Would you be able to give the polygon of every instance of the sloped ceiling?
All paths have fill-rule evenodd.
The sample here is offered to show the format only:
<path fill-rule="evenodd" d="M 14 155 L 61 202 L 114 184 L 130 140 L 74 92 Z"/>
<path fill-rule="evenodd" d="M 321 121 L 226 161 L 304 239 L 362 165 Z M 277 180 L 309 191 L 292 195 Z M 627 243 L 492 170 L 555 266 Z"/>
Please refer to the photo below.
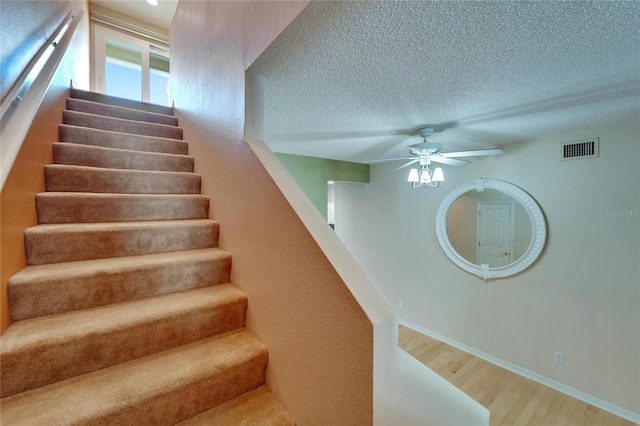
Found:
<path fill-rule="evenodd" d="M 422 141 L 415 132 L 419 127 L 434 126 L 437 132 L 430 140 L 442 143 L 445 151 L 487 148 L 554 135 L 639 121 L 640 117 L 640 2 L 580 1 L 555 1 L 314 1 L 248 70 L 263 76 L 265 83 L 265 139 L 274 151 L 357 162 L 407 156 L 406 145 Z"/>

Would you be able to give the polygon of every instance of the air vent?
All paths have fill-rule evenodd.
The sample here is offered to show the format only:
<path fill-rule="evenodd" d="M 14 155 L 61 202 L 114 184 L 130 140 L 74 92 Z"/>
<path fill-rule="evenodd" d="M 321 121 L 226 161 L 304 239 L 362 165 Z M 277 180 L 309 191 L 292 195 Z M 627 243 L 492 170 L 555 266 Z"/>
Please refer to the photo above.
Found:
<path fill-rule="evenodd" d="M 599 157 L 599 138 L 595 138 L 593 139 L 573 142 L 562 145 L 562 154 L 561 159 L 564 160 L 576 159 L 591 158 Z"/>

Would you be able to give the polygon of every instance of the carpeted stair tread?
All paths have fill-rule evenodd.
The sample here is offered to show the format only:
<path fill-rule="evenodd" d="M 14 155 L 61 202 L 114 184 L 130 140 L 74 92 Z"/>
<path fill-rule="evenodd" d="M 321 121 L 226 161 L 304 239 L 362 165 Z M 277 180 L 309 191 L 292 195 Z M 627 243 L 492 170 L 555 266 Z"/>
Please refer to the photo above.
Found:
<path fill-rule="evenodd" d="M 0 423 L 4 425 L 148 425 L 199 424 L 294 425 L 292 419 L 264 385 L 268 353 L 264 345 L 244 328 L 248 302 L 246 295 L 230 283 L 232 255 L 218 248 L 219 223 L 209 219 L 209 197 L 200 194 L 201 177 L 193 172 L 193 161 L 172 107 L 165 107 L 73 89 L 59 128 L 59 142 L 53 141 L 53 164 L 45 166 L 45 192 L 36 194 L 38 224 L 24 231 L 26 267 L 7 281 L 10 325 L 0 339 Z"/>
<path fill-rule="evenodd" d="M 160 114 L 120 106 L 110 105 L 81 99 L 67 98 L 67 110 L 82 112 L 92 114 L 137 121 L 176 126 L 178 125 L 178 118 L 171 115 Z"/>
<path fill-rule="evenodd" d="M 77 144 L 142 151 L 147 152 L 154 152 L 186 155 L 188 152 L 188 143 L 184 141 L 175 139 L 123 133 L 116 131 L 111 131 L 64 124 L 59 124 L 59 136 L 61 142 L 73 143 Z"/>
<path fill-rule="evenodd" d="M 80 89 L 72 88 L 70 92 L 71 98 L 85 100 L 95 102 L 99 102 L 103 104 L 119 106 L 134 109 L 168 115 L 173 115 L 173 107 L 154 104 L 117 97 L 95 92 L 86 91 Z"/>
<path fill-rule="evenodd" d="M 142 122 L 131 120 L 101 116 L 102 115 L 91 114 L 74 111 L 65 110 L 63 113 L 63 123 L 77 126 L 81 126 L 111 131 L 133 134 L 152 136 L 176 139 L 182 139 L 183 135 L 183 129 L 176 126 Z"/>
<path fill-rule="evenodd" d="M 273 396 L 266 386 L 261 386 L 220 405 L 182 422 L 178 426 L 232 425 L 235 426 L 295 426 L 295 422 L 291 418 L 289 414 Z"/>
<path fill-rule="evenodd" d="M 58 314 L 101 306 L 229 282 L 232 259 L 230 254 L 218 248 L 209 248 L 143 255 L 78 261 L 53 264 L 28 266 L 10 278 L 7 287 L 12 322 L 38 317 Z"/>
<path fill-rule="evenodd" d="M 139 170 L 179 172 L 193 173 L 194 157 L 183 155 L 144 152 L 114 148 L 99 147 L 69 143 L 53 143 L 53 162 L 57 164 L 78 165 L 92 167 Z"/>
<path fill-rule="evenodd" d="M 194 219 L 208 219 L 209 197 L 198 194 L 131 194 L 64 192 L 45 192 L 36 194 L 36 204 L 39 224 L 75 223 L 116 222 L 157 220 Z"/>
<path fill-rule="evenodd" d="M 55 164 L 45 165 L 45 186 L 47 192 L 77 192 L 158 194 L 163 193 L 180 194 L 200 194 L 201 176 L 195 173 L 109 169 L 82 166 Z"/>
<path fill-rule="evenodd" d="M 58 224 L 38 225 L 25 230 L 25 248 L 27 265 L 34 265 L 65 262 L 166 252 L 213 247 L 217 246 L 219 226 L 217 222 L 206 219 L 193 219 L 187 220 L 71 224 Z"/>
<path fill-rule="evenodd" d="M 174 424 L 236 397 L 264 384 L 268 355 L 265 346 L 244 329 L 240 329 L 94 372 L 2 399 L 2 414 L 0 422 L 3 426 L 19 424 L 28 425 L 77 424 L 90 425 L 119 424 L 152 425 L 157 426 Z"/>
<path fill-rule="evenodd" d="M 0 387 L 2 397 L 26 391 L 93 371 L 139 358 L 219 334 L 244 327 L 247 299 L 241 291 L 228 283 L 110 305 L 102 307 L 21 321 L 14 324 L 5 331 L 1 338 L 2 345 L 0 349 L 2 381 Z"/>

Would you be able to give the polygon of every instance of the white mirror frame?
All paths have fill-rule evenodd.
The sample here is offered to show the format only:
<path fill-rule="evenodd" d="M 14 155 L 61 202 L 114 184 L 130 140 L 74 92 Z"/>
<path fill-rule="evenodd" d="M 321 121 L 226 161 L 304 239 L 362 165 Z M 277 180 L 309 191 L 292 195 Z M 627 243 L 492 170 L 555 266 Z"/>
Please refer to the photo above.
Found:
<path fill-rule="evenodd" d="M 544 248 L 546 240 L 546 225 L 544 216 L 539 206 L 533 198 L 519 187 L 505 181 L 483 178 L 478 178 L 455 189 L 444 199 L 438 211 L 436 219 L 436 232 L 441 247 L 451 261 L 462 269 L 485 280 L 510 276 L 518 273 L 526 269 L 534 263 L 541 254 Z M 447 215 L 453 203 L 462 195 L 468 192 L 475 191 L 481 192 L 486 189 L 494 189 L 512 197 L 521 204 L 529 216 L 532 227 L 532 238 L 529 246 L 523 255 L 517 260 L 506 266 L 500 267 L 490 267 L 486 264 L 476 265 L 463 258 L 453 247 L 447 235 Z"/>

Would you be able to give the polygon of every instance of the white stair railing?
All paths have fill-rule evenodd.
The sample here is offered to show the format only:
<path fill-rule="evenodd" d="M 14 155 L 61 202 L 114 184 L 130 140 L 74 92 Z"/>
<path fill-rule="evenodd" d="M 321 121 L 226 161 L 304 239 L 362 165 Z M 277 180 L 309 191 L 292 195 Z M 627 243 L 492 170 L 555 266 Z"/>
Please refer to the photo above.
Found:
<path fill-rule="evenodd" d="M 70 44 L 73 37 L 84 15 L 84 11 L 70 11 L 61 24 L 35 55 L 21 74 L 3 100 L 0 106 L 0 172 L 1 180 L 0 189 L 4 187 L 7 178 L 33 120 L 55 73 Z"/>

